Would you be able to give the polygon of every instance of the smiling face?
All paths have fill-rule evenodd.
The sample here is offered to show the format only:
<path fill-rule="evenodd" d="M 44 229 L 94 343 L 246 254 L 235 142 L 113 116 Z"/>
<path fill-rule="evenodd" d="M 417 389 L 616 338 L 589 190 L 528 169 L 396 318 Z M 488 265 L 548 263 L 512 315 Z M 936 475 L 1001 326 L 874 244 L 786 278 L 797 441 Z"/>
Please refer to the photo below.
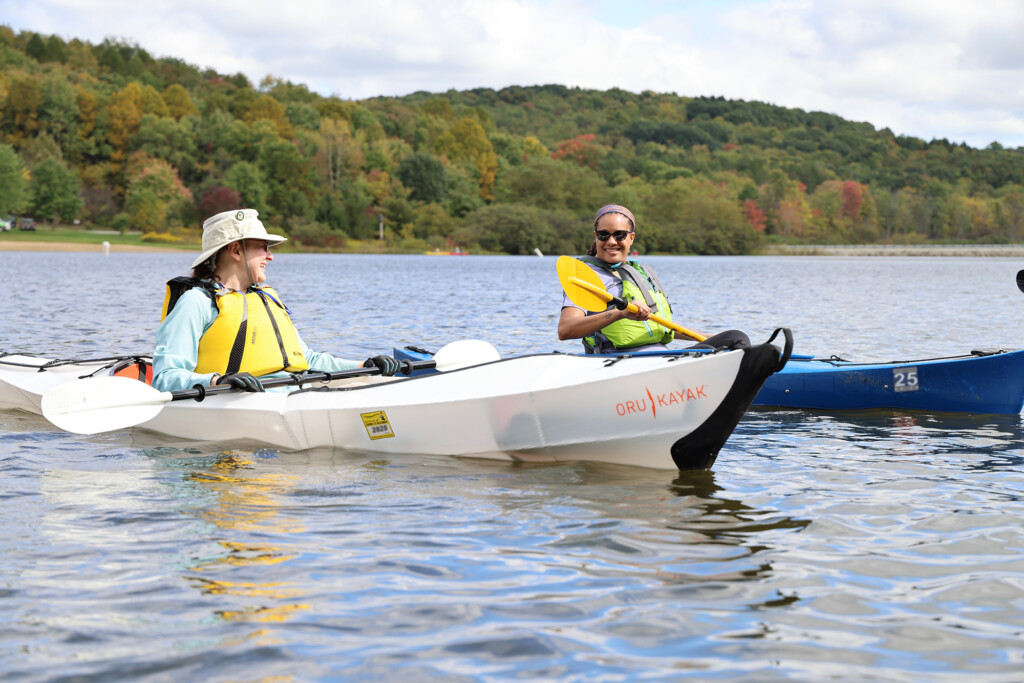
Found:
<path fill-rule="evenodd" d="M 266 267 L 268 262 L 274 260 L 267 240 L 249 239 L 234 242 L 221 249 L 216 258 L 215 276 L 224 286 L 237 291 L 243 291 L 253 284 L 258 284 L 266 281 Z"/>
<path fill-rule="evenodd" d="M 617 263 L 626 261 L 630 252 L 635 236 L 631 223 L 624 215 L 617 213 L 607 213 L 600 218 L 595 228 L 596 257 L 608 263 Z M 606 241 L 598 240 L 599 233 L 612 233 Z M 617 239 L 614 233 L 621 233 L 623 232 L 629 233 L 621 240 Z"/>
<path fill-rule="evenodd" d="M 248 270 L 252 277 L 254 283 L 262 283 L 266 281 L 266 264 L 274 259 L 268 242 L 264 240 L 245 240 L 245 253 L 248 257 Z"/>

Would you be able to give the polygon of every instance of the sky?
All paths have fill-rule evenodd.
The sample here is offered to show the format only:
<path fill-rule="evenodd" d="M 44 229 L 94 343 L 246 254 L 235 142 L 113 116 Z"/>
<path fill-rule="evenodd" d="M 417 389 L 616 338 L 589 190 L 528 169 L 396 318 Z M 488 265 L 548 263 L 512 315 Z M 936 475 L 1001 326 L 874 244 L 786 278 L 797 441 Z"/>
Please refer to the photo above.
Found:
<path fill-rule="evenodd" d="M 613 88 L 759 101 L 811 111 L 822 111 L 926 140 L 938 138 L 982 148 L 994 142 L 1013 149 L 1024 144 L 1024 2 L 1009 0 L 445 0 L 308 0 L 301 2 L 257 0 L 0 0 L 0 25 L 97 43 L 109 37 L 137 44 L 156 57 L 172 57 L 226 74 L 244 73 L 256 85 L 268 75 L 304 85 L 321 94 L 351 99 L 477 88 L 555 84 L 602 90 Z"/>

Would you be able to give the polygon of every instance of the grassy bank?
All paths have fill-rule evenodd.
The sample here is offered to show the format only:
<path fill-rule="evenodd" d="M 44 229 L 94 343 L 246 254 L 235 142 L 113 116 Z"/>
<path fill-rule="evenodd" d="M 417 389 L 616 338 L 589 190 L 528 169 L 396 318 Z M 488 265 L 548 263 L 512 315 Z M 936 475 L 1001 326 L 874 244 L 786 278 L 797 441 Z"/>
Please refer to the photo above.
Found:
<path fill-rule="evenodd" d="M 138 232 L 120 233 L 116 231 L 100 230 L 89 230 L 72 226 L 37 226 L 36 231 L 23 231 L 15 229 L 8 232 L 0 232 L 0 243 L 56 243 L 94 245 L 98 248 L 104 242 L 108 242 L 112 245 L 119 245 L 135 247 L 151 247 L 194 250 L 199 248 L 200 242 L 198 238 L 184 238 L 177 242 L 154 241 L 144 240 L 142 234 Z"/>

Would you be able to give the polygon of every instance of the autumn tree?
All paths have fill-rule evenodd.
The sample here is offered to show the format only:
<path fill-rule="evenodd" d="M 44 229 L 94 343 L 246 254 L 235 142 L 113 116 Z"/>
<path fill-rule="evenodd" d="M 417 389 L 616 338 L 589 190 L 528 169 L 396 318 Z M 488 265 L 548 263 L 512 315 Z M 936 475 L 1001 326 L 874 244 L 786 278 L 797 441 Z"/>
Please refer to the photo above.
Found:
<path fill-rule="evenodd" d="M 199 116 L 199 110 L 191 98 L 187 90 L 181 85 L 177 83 L 173 83 L 164 90 L 163 99 L 166 104 L 168 115 L 176 119 L 180 119 L 185 116 Z"/>
<path fill-rule="evenodd" d="M 141 98 L 143 114 L 152 114 L 161 117 L 166 117 L 170 115 L 169 110 L 161 94 L 152 86 L 148 84 L 142 88 Z"/>
<path fill-rule="evenodd" d="M 211 186 L 204 191 L 199 203 L 200 213 L 203 218 L 211 216 L 229 210 L 241 208 L 243 205 L 240 193 L 233 189 L 221 186 Z"/>
<path fill-rule="evenodd" d="M 125 170 L 128 182 L 125 200 L 125 208 L 134 226 L 146 231 L 166 231 L 175 224 L 180 225 L 190 218 L 189 211 L 192 206 L 192 193 L 182 183 L 175 169 L 164 160 L 147 158 L 144 153 L 136 152 L 129 160 Z"/>
<path fill-rule="evenodd" d="M 441 136 L 435 144 L 436 151 L 454 161 L 463 161 L 469 163 L 476 172 L 480 194 L 485 200 L 492 200 L 498 167 L 497 157 L 484 129 L 475 118 L 462 118 L 457 121 L 446 134 Z"/>
<path fill-rule="evenodd" d="M 264 94 L 259 96 L 246 111 L 241 118 L 247 122 L 252 123 L 262 119 L 267 119 L 273 123 L 279 136 L 283 139 L 289 140 L 294 136 L 292 125 L 287 116 L 286 107 L 272 96 Z"/>
<path fill-rule="evenodd" d="M 31 138 L 37 133 L 39 126 L 39 107 L 41 103 L 41 84 L 37 78 L 28 74 L 20 73 L 14 73 L 9 76 L 8 81 L 6 102 L 3 111 L 2 123 L 9 140 L 19 147 L 23 140 Z"/>
<path fill-rule="evenodd" d="M 144 112 L 142 89 L 136 82 L 131 82 L 120 90 L 112 94 L 107 103 L 106 112 L 109 122 L 108 141 L 112 149 L 110 155 L 113 174 L 120 175 L 127 153 L 129 142 L 132 137 L 137 131 Z"/>
<path fill-rule="evenodd" d="M 331 117 L 321 119 L 320 130 L 320 143 L 319 150 L 323 159 L 327 183 L 331 191 L 336 190 L 342 177 L 353 177 L 358 174 L 365 161 L 361 146 L 352 136 L 348 122 L 344 119 Z"/>

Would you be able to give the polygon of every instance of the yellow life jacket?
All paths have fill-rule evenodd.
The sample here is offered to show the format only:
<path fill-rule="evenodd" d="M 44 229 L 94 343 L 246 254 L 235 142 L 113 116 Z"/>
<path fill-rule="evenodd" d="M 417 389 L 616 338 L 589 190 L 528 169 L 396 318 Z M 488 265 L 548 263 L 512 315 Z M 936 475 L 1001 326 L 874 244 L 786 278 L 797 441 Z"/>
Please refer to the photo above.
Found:
<path fill-rule="evenodd" d="M 200 339 L 195 372 L 200 374 L 211 373 L 228 374 L 238 372 L 248 372 L 256 377 L 280 371 L 297 372 L 308 369 L 308 364 L 301 350 L 298 335 L 285 307 L 274 290 L 264 286 L 252 286 L 244 293 L 222 288 L 188 278 L 176 278 L 169 282 L 164 304 L 163 317 L 167 315 L 183 292 L 192 287 L 202 287 L 218 307 L 218 316 Z"/>

